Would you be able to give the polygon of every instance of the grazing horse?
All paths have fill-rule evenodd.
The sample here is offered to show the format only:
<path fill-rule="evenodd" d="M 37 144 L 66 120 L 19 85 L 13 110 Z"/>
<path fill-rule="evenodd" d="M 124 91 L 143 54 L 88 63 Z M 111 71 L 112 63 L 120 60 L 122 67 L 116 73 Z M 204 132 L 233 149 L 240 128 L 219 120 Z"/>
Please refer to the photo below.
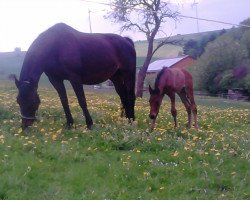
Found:
<path fill-rule="evenodd" d="M 155 84 L 155 88 L 153 89 L 149 85 L 150 98 L 149 103 L 150 101 L 150 112 L 149 117 L 153 120 L 151 125 L 152 131 L 155 127 L 155 123 L 163 97 L 166 93 L 168 95 L 171 101 L 171 113 L 174 119 L 175 127 L 177 127 L 177 119 L 176 121 L 177 112 L 175 106 L 175 93 L 177 93 L 181 99 L 185 107 L 188 114 L 188 127 L 191 128 L 192 119 L 191 118 L 191 113 L 193 113 L 194 120 L 194 124 L 195 128 L 198 128 L 197 121 L 197 110 L 196 105 L 194 100 L 193 89 L 193 84 L 192 77 L 190 73 L 183 69 L 174 68 L 170 68 L 164 67 L 159 73 L 156 78 Z"/>
<path fill-rule="evenodd" d="M 70 110 L 65 87 L 63 81 L 69 80 L 77 97 L 80 106 L 85 116 L 87 127 L 90 129 L 93 124 L 92 119 L 88 111 L 84 92 L 82 84 L 91 85 L 100 83 L 109 79 L 113 82 L 116 91 L 120 97 L 122 105 L 126 115 L 129 120 L 134 120 L 135 88 L 136 60 L 136 54 L 133 41 L 131 39 L 114 34 L 94 34 L 82 33 L 63 23 L 60 23 L 53 26 L 38 36 L 29 48 L 25 57 L 21 71 L 19 80 L 14 76 L 15 82 L 18 89 L 17 103 L 19 104 L 22 121 L 22 127 L 25 128 L 32 125 L 36 117 L 36 112 L 40 104 L 40 100 L 37 92 L 38 84 L 41 74 L 45 73 L 59 95 L 67 120 L 67 126 L 71 127 L 73 123 L 73 119 Z"/>

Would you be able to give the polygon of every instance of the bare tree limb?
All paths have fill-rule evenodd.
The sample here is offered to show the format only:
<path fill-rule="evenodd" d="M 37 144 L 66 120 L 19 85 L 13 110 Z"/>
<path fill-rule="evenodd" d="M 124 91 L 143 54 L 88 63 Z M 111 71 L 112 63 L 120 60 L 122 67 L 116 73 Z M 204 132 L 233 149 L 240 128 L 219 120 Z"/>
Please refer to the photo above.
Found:
<path fill-rule="evenodd" d="M 163 40 L 162 40 L 159 42 L 158 43 L 154 50 L 153 49 L 152 56 L 153 56 L 155 52 L 165 45 L 169 44 L 174 45 L 179 45 L 184 42 L 183 38 L 181 39 L 177 39 L 179 40 L 175 39 L 174 40 L 169 38 L 171 38 L 171 36 L 169 36 L 169 37 Z"/>
<path fill-rule="evenodd" d="M 169 3 L 165 1 L 161 0 L 111 0 L 112 4 L 112 12 L 108 13 L 108 18 L 112 18 L 116 23 L 122 23 L 121 31 L 130 30 L 134 29 L 140 32 L 145 34 L 148 44 L 147 54 L 142 68 L 139 73 L 137 81 L 137 96 L 142 96 L 142 92 L 143 84 L 146 74 L 147 69 L 153 55 L 157 50 L 166 44 L 176 44 L 178 41 L 169 40 L 169 37 L 164 40 L 160 41 L 154 50 L 154 40 L 157 34 L 162 31 L 162 25 L 167 19 L 178 20 L 178 11 L 173 11 L 168 7 Z M 137 20 L 134 18 L 137 14 Z"/>

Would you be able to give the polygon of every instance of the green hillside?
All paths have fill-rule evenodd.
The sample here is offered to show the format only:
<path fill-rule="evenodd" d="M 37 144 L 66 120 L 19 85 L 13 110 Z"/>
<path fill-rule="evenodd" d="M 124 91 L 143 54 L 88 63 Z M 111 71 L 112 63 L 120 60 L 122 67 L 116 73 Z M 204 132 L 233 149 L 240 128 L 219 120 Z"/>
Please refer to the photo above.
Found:
<path fill-rule="evenodd" d="M 0 79 L 4 79 L 10 74 L 14 74 L 12 73 L 19 74 L 20 72 L 21 66 L 23 62 L 26 52 L 18 52 L 20 53 L 14 52 L 7 52 L 5 53 L 0 53 Z"/>
<path fill-rule="evenodd" d="M 182 48 L 181 46 L 169 45 L 165 45 L 156 52 L 153 57 L 152 60 L 153 61 L 159 58 L 173 57 L 177 56 L 181 51 L 182 53 Z M 147 53 L 147 42 L 145 41 L 141 42 L 136 42 L 135 44 L 137 56 L 137 67 L 143 66 L 142 65 L 145 59 L 145 57 Z"/>
<path fill-rule="evenodd" d="M 204 37 L 209 36 L 214 34 L 218 34 L 223 30 L 216 30 L 214 31 L 210 31 L 197 33 L 187 34 L 183 35 L 179 34 L 176 35 L 171 37 L 170 39 L 173 40 L 182 40 L 184 44 L 187 41 L 192 39 L 193 40 L 200 40 Z M 156 41 L 158 40 L 157 38 Z"/>
<path fill-rule="evenodd" d="M 12 51 L 14 52 L 10 52 L 0 53 L 0 80 L 6 79 L 6 77 L 10 74 L 19 74 L 26 52 L 18 52 Z M 182 51 L 182 46 L 172 45 L 166 45 L 162 47 L 153 55 L 152 61 L 153 61 L 159 58 L 165 58 L 178 56 Z M 139 67 L 143 64 L 145 57 L 147 53 L 147 41 L 135 41 L 135 46 L 137 54 L 137 67 Z M 209 36 L 211 34 L 219 32 L 217 31 L 213 31 L 211 32 L 197 33 L 193 34 L 181 35 L 177 35 L 170 38 L 170 40 L 176 40 L 183 41 L 180 43 L 184 44 L 187 41 L 191 39 L 198 40 L 205 36 Z M 156 39 L 155 42 L 155 46 L 160 40 L 162 39 Z"/>
<path fill-rule="evenodd" d="M 200 40 L 204 37 L 208 37 L 213 34 L 217 34 L 222 30 L 218 30 L 216 31 L 212 31 L 197 33 L 181 35 L 180 34 L 173 36 L 168 39 L 171 41 L 179 41 L 180 45 L 166 45 L 160 48 L 154 55 L 152 59 L 152 61 L 153 61 L 159 58 L 164 58 L 175 57 L 179 55 L 179 54 L 183 52 L 183 47 L 185 43 L 189 40 Z M 146 55 L 147 51 L 147 41 L 143 40 L 145 41 L 136 41 L 135 44 L 137 55 L 137 67 L 139 67 L 142 65 Z M 156 44 L 165 38 L 155 39 L 155 45 L 158 45 Z"/>
<path fill-rule="evenodd" d="M 172 57 L 178 55 L 178 53 L 182 51 L 182 47 L 180 46 L 170 45 L 166 45 L 162 47 L 155 53 L 154 57 Z M 145 57 L 147 53 L 147 47 L 148 45 L 146 41 L 142 41 L 144 42 L 136 42 L 135 45 L 136 50 L 137 54 L 137 57 Z"/>

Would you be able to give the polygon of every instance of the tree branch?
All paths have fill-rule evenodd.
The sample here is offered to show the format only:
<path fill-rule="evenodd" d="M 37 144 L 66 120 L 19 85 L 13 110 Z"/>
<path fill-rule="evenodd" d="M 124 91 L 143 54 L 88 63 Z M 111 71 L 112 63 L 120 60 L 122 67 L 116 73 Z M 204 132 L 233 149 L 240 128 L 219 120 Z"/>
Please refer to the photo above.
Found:
<path fill-rule="evenodd" d="M 126 24 L 121 27 L 121 30 L 122 32 L 126 30 L 131 30 L 133 26 L 134 27 L 138 29 L 138 30 L 146 34 L 148 31 L 149 30 L 144 30 L 143 27 L 142 28 L 139 24 L 135 23 L 134 23 L 129 20 Z"/>
<path fill-rule="evenodd" d="M 161 48 L 163 46 L 169 44 L 174 45 L 178 45 L 183 44 L 181 43 L 185 40 L 182 38 L 178 40 L 176 39 L 171 39 L 173 40 L 169 39 L 172 37 L 170 36 L 165 39 L 160 41 L 157 45 L 155 49 L 153 50 L 152 55 L 153 56 L 155 52 Z"/>

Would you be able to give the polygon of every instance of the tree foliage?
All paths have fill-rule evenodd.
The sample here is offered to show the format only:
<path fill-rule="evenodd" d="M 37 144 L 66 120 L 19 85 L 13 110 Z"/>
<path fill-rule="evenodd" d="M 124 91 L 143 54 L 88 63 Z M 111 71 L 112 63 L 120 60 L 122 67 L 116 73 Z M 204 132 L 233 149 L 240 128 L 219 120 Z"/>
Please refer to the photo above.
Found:
<path fill-rule="evenodd" d="M 246 47 L 248 51 L 248 56 L 250 59 L 250 30 L 246 31 L 245 31 L 242 36 L 240 40 L 241 43 L 246 46 Z"/>
<path fill-rule="evenodd" d="M 225 30 L 223 30 L 219 33 L 214 33 L 204 36 L 199 40 L 197 40 L 191 39 L 187 41 L 184 45 L 183 50 L 184 54 L 192 56 L 195 60 L 196 59 L 201 56 L 204 52 L 205 48 L 206 47 L 208 43 L 213 41 L 219 36 L 225 33 Z"/>
<path fill-rule="evenodd" d="M 200 50 L 198 41 L 191 39 L 189 40 L 188 40 L 185 44 L 183 48 L 183 52 L 185 55 L 189 55 L 194 58 L 196 59 L 196 58 L 200 56 Z"/>
<path fill-rule="evenodd" d="M 198 60 L 195 73 L 196 89 L 205 89 L 212 93 L 226 92 L 228 89 L 237 88 L 247 89 L 250 93 L 250 30 L 245 28 L 233 28 L 226 33 L 216 39 L 212 42 L 209 42 L 205 48 L 203 53 Z"/>

